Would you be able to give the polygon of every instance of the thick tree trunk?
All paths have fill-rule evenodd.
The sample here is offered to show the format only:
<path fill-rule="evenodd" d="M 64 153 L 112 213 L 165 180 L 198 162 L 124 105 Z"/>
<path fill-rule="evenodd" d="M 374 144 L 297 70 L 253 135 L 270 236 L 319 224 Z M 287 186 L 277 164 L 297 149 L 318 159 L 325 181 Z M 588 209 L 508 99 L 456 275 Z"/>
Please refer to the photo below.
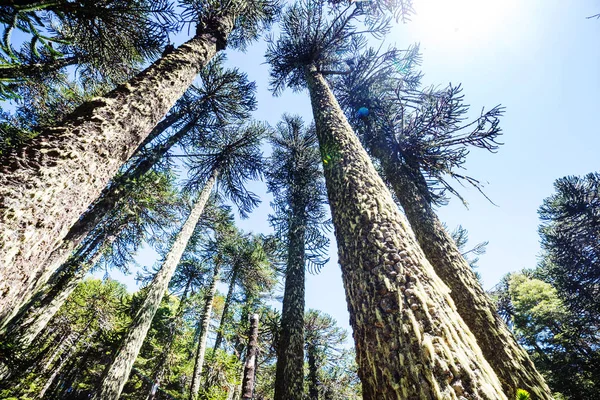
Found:
<path fill-rule="evenodd" d="M 79 107 L 58 126 L 47 129 L 35 138 L 0 158 L 0 321 L 26 295 L 39 271 L 40 265 L 95 198 L 99 195 L 110 179 L 191 84 L 199 71 L 224 45 L 227 36 L 233 27 L 232 16 L 223 16 L 182 46 L 160 59 L 133 79 L 109 93 Z"/>
<path fill-rule="evenodd" d="M 274 400 L 302 400 L 304 387 L 304 319 L 305 297 L 305 231 L 306 227 L 305 208 L 302 204 L 293 204 L 292 217 L 288 233 L 289 241 L 285 284 L 281 322 L 281 330 L 277 347 L 277 358 Z"/>
<path fill-rule="evenodd" d="M 200 334 L 195 359 L 194 370 L 190 390 L 190 400 L 194 400 L 197 396 L 199 392 L 202 371 L 204 363 L 209 326 L 211 316 L 214 297 L 216 293 L 219 271 L 220 273 L 220 267 L 219 263 L 216 263 L 211 283 L 206 293 L 204 301 L 205 304 L 200 325 Z"/>
<path fill-rule="evenodd" d="M 115 231 L 112 235 L 101 235 L 95 240 L 96 244 L 102 243 L 90 260 L 84 261 L 85 255 L 74 256 L 63 265 L 46 284 L 30 300 L 7 325 L 0 335 L 1 340 L 7 343 L 12 343 L 16 348 L 25 350 L 41 332 L 75 289 L 101 257 L 104 249 L 111 245 L 120 233 Z"/>
<path fill-rule="evenodd" d="M 498 314 L 494 304 L 484 291 L 471 268 L 462 256 L 455 243 L 441 223 L 424 193 L 427 189 L 424 177 L 416 166 L 394 165 L 387 160 L 381 160 L 384 170 L 413 230 L 421 248 L 437 274 L 451 290 L 450 294 L 460 315 L 475 337 L 486 359 L 492 367 L 501 381 L 505 393 L 511 399 L 516 397 L 516 388 L 526 389 L 535 399 L 552 400 L 552 395 L 543 378 L 536 369 L 525 350 L 519 345 Z"/>
<path fill-rule="evenodd" d="M 318 387 L 318 368 L 316 362 L 316 352 L 317 350 L 314 344 L 309 344 L 307 351 L 308 355 L 308 370 L 309 400 L 318 400 L 319 396 Z"/>
<path fill-rule="evenodd" d="M 356 348 L 364 400 L 397 399 L 454 399 L 465 398 L 495 400 L 507 399 L 495 374 L 483 356 L 472 334 L 457 313 L 447 287 L 435 273 L 415 241 L 412 232 L 366 153 L 359 142 L 322 75 L 312 66 L 307 69 L 306 74 L 322 157 L 329 201 L 337 240 L 339 257 Z"/>
<path fill-rule="evenodd" d="M 163 144 L 157 145 L 150 153 L 107 186 L 99 198 L 95 201 L 90 209 L 76 222 L 43 264 L 32 284 L 31 294 L 38 292 L 47 282 L 51 274 L 64 264 L 70 255 L 98 225 L 107 214 L 115 208 L 119 200 L 128 189 L 132 182 L 145 174 L 170 150 L 185 137 L 194 126 L 194 122 L 190 122 L 173 135 Z M 168 117 L 153 129 L 157 136 L 174 123 L 173 119 Z M 27 294 L 23 297 L 23 302 L 29 302 L 31 295 Z M 13 314 L 7 314 L 7 319 L 13 318 Z"/>
<path fill-rule="evenodd" d="M 255 378 L 256 359 L 258 348 L 258 338 L 259 316 L 258 314 L 253 314 L 250 319 L 249 339 L 244 370 L 244 374 L 242 382 L 242 394 L 241 396 L 242 400 L 251 400 L 253 397 Z"/>
<path fill-rule="evenodd" d="M 218 176 L 219 169 L 215 169 L 205 185 L 191 212 L 176 238 L 165 260 L 149 286 L 146 297 L 130 326 L 113 361 L 105 372 L 99 389 L 93 397 L 97 400 L 117 400 L 127 380 L 146 335 L 174 272 L 201 217 L 206 203 Z"/>
<path fill-rule="evenodd" d="M 169 361 L 177 330 L 177 326 L 181 320 L 185 309 L 188 291 L 190 290 L 192 279 L 190 278 L 186 283 L 186 285 L 176 312 L 170 324 L 168 337 L 162 352 L 158 358 L 153 372 L 152 379 L 153 384 L 147 398 L 149 400 L 155 400 L 158 395 L 158 391 L 153 389 L 155 384 L 158 389 L 161 382 Z"/>
<path fill-rule="evenodd" d="M 224 303 L 223 310 L 216 336 L 215 341 L 214 348 L 214 354 L 218 350 L 222 342 L 224 330 L 225 325 L 229 317 L 229 310 L 231 303 L 233 299 L 233 295 L 235 288 L 238 274 L 237 267 L 233 267 L 235 268 L 232 274 L 229 286 L 227 295 Z"/>

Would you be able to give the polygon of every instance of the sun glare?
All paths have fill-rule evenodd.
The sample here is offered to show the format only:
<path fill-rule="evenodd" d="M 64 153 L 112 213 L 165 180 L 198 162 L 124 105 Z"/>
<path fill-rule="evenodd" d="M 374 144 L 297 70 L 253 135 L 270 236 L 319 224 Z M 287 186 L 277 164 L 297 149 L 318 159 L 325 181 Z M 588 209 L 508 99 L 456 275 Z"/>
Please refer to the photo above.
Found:
<path fill-rule="evenodd" d="M 423 42 L 433 44 L 471 47 L 482 43 L 495 30 L 500 28 L 515 5 L 515 0 L 496 1 L 492 0 L 420 0 L 415 2 L 416 14 L 413 21 Z"/>

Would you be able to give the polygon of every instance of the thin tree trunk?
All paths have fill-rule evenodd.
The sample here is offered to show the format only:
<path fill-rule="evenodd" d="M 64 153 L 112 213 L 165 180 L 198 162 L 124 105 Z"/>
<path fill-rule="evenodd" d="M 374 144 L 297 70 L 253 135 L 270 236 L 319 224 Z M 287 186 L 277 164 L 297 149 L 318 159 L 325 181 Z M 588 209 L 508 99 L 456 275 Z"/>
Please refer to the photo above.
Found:
<path fill-rule="evenodd" d="M 316 364 L 316 352 L 317 350 L 314 344 L 309 344 L 307 349 L 308 357 L 308 367 L 309 371 L 308 374 L 309 396 L 309 400 L 318 400 L 319 396 L 318 389 L 318 368 Z"/>
<path fill-rule="evenodd" d="M 451 290 L 450 294 L 460 315 L 475 337 L 486 359 L 495 371 L 503 386 L 504 391 L 510 399 L 515 398 L 517 388 L 526 389 L 535 399 L 552 400 L 552 395 L 543 378 L 536 369 L 525 350 L 519 345 L 498 314 L 495 305 L 482 288 L 472 269 L 461 254 L 453 240 L 444 228 L 423 192 L 427 190 L 425 180 L 418 167 L 398 166 L 382 160 L 382 165 L 396 195 L 416 236 L 418 243 L 437 274 Z"/>
<path fill-rule="evenodd" d="M 418 246 L 407 223 L 343 114 L 336 100 L 323 77 L 313 65 L 305 70 L 321 152 L 324 159 L 324 171 L 337 242 L 339 257 L 356 348 L 364 400 L 397 399 L 452 399 L 467 398 L 493 400 L 507 399 L 502 390 L 499 380 L 483 356 L 472 334 L 457 313 L 447 287 L 435 273 Z"/>
<path fill-rule="evenodd" d="M 49 128 L 30 141 L 0 157 L 0 320 L 4 319 L 29 291 L 42 263 L 123 164 L 191 84 L 199 71 L 225 45 L 227 36 L 233 27 L 233 15 L 223 15 L 198 32 L 195 37 L 153 64 L 133 79 L 104 96 L 83 104 L 57 126 Z"/>
<path fill-rule="evenodd" d="M 251 400 L 253 396 L 255 380 L 256 360 L 258 345 L 258 337 L 259 315 L 255 313 L 250 318 L 249 338 L 244 371 L 244 375 L 242 383 L 242 400 Z"/>
<path fill-rule="evenodd" d="M 288 233 L 289 243 L 287 251 L 288 256 L 287 263 L 281 322 L 281 330 L 277 347 L 277 357 L 275 387 L 274 400 L 302 400 L 304 387 L 304 319 L 305 297 L 305 234 L 306 226 L 305 207 L 301 204 L 293 204 L 292 217 Z"/>
<path fill-rule="evenodd" d="M 97 400 L 117 400 L 125 384 L 154 317 L 174 272 L 201 217 L 210 194 L 218 176 L 219 170 L 215 169 L 206 183 L 186 221 L 177 236 L 165 260 L 149 286 L 146 297 L 139 310 L 136 314 L 128 330 L 114 359 L 105 372 L 99 389 L 93 397 Z"/>
<path fill-rule="evenodd" d="M 203 368 L 208 334 L 210 320 L 211 318 L 213 302 L 217 287 L 218 277 L 220 271 L 220 267 L 219 263 L 215 263 L 215 267 L 211 283 L 205 295 L 204 303 L 205 303 L 200 326 L 200 334 L 195 359 L 194 370 L 191 383 L 189 400 L 194 400 L 198 395 L 200 387 L 201 376 Z"/>
<path fill-rule="evenodd" d="M 83 281 L 86 275 L 102 256 L 103 250 L 110 246 L 119 235 L 120 230 L 109 235 L 100 235 L 94 242 L 93 247 L 102 242 L 91 259 L 84 261 L 85 253 L 74 256 L 63 265 L 46 284 L 19 312 L 7 325 L 0 336 L 2 341 L 13 344 L 16 348 L 25 350 L 43 330 L 52 318 L 79 284 Z"/>
<path fill-rule="evenodd" d="M 169 138 L 164 144 L 158 145 L 152 149 L 150 154 L 146 155 L 140 162 L 136 163 L 122 175 L 118 177 L 108 186 L 104 190 L 100 197 L 95 201 L 90 209 L 77 221 L 39 269 L 38 273 L 31 286 L 30 294 L 26 294 L 23 299 L 23 303 L 29 302 L 32 294 L 40 291 L 47 282 L 51 274 L 64 264 L 70 255 L 99 224 L 106 215 L 115 208 L 123 193 L 133 181 L 150 171 L 155 164 L 192 129 L 194 122 L 190 122 Z M 155 137 L 159 135 L 175 123 L 176 119 L 168 117 L 154 128 L 150 135 Z M 15 315 L 9 313 L 6 317 L 5 324 Z"/>
<path fill-rule="evenodd" d="M 157 397 L 158 391 L 153 389 L 155 384 L 158 388 L 160 385 L 170 357 L 172 348 L 174 343 L 177 326 L 183 315 L 187 298 L 187 295 L 192 282 L 192 278 L 189 278 L 187 282 L 176 312 L 173 319 L 170 324 L 168 337 L 164 348 L 161 354 L 158 358 L 152 377 L 153 384 L 150 391 L 147 400 L 155 400 Z"/>
<path fill-rule="evenodd" d="M 227 295 L 224 303 L 223 310 L 216 336 L 215 343 L 213 349 L 214 349 L 213 353 L 216 353 L 220 346 L 222 342 L 223 336 L 223 331 L 228 318 L 229 310 L 232 301 L 237 279 L 238 272 L 237 267 L 233 267 L 235 268 L 232 274 L 229 286 Z"/>

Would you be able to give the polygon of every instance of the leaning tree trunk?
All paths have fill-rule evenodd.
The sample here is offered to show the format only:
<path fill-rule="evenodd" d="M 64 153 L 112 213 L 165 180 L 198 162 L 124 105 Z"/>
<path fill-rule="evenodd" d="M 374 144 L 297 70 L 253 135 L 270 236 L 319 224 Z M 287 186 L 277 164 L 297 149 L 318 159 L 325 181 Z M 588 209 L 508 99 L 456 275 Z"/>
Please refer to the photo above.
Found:
<path fill-rule="evenodd" d="M 69 256 L 100 223 L 105 216 L 116 207 L 119 200 L 123 197 L 123 193 L 130 189 L 132 183 L 152 169 L 155 164 L 193 128 L 195 121 L 191 121 L 174 134 L 164 144 L 156 145 L 141 161 L 137 162 L 123 174 L 118 177 L 108 186 L 104 189 L 100 197 L 94 202 L 92 206 L 71 228 L 67 234 L 58 244 L 43 264 L 37 276 L 32 283 L 30 294 L 24 295 L 23 302 L 29 302 L 32 294 L 38 292 L 46 283 L 52 273 L 65 263 Z M 149 136 L 157 136 L 177 121 L 168 116 L 155 127 Z M 10 313 L 6 315 L 7 322 L 15 315 Z"/>
<path fill-rule="evenodd" d="M 305 297 L 305 231 L 306 227 L 305 208 L 302 204 L 293 204 L 292 217 L 288 233 L 289 242 L 284 294 L 281 321 L 281 330 L 277 346 L 277 358 L 274 400 L 302 400 L 304 388 L 304 319 Z"/>
<path fill-rule="evenodd" d="M 200 326 L 200 335 L 196 352 L 194 368 L 190 390 L 190 400 L 194 400 L 197 396 L 199 392 L 202 371 L 204 363 L 209 326 L 211 316 L 214 297 L 216 293 L 220 264 L 216 262 L 211 283 L 205 295 L 204 303 L 205 303 Z"/>
<path fill-rule="evenodd" d="M 451 399 L 466 398 L 496 400 L 507 399 L 497 377 L 483 356 L 471 332 L 464 324 L 455 308 L 447 287 L 435 273 L 415 241 L 412 232 L 345 117 L 340 107 L 323 77 L 313 65 L 306 68 L 306 75 L 321 153 L 324 161 L 324 173 L 338 247 L 339 258 L 356 349 L 364 400 L 395 399 Z"/>
<path fill-rule="evenodd" d="M 153 372 L 152 379 L 153 384 L 147 398 L 149 400 L 155 400 L 158 395 L 158 390 L 154 390 L 154 384 L 158 388 L 162 379 L 168 364 L 175 338 L 178 324 L 182 319 L 187 299 L 188 292 L 190 289 L 192 282 L 192 278 L 189 278 L 186 284 L 183 294 L 181 295 L 180 302 L 169 328 L 169 333 L 163 350 L 157 360 L 157 362 Z"/>
<path fill-rule="evenodd" d="M 119 235 L 120 229 L 108 235 L 100 235 L 90 247 L 100 246 L 89 260 L 85 261 L 85 254 L 77 254 L 71 257 L 33 297 L 21 309 L 2 331 L 0 337 L 3 342 L 12 344 L 17 349 L 25 350 L 42 331 L 71 294 L 91 269 L 99 260 L 103 254 L 103 250 L 109 247 Z"/>
<path fill-rule="evenodd" d="M 228 292 L 224 303 L 223 310 L 217 332 L 213 349 L 214 354 L 218 350 L 222 342 L 223 338 L 223 334 L 225 325 L 229 317 L 229 309 L 232 301 L 237 279 L 238 272 L 237 267 L 235 267 L 231 277 Z"/>
<path fill-rule="evenodd" d="M 249 339 L 242 383 L 242 391 L 241 400 L 251 400 L 253 397 L 256 367 L 256 359 L 258 348 L 258 337 L 259 315 L 255 313 L 250 317 Z"/>
<path fill-rule="evenodd" d="M 39 272 L 40 265 L 95 198 L 99 195 L 110 179 L 191 84 L 199 71 L 217 52 L 225 47 L 226 39 L 233 26 L 233 15 L 224 15 L 208 23 L 189 41 L 157 61 L 133 79 L 104 96 L 83 104 L 63 120 L 59 126 L 48 128 L 37 137 L 0 157 L 0 321 L 26 295 Z"/>
<path fill-rule="evenodd" d="M 495 305 L 484 291 L 470 266 L 464 259 L 453 240 L 444 228 L 424 193 L 428 190 L 425 179 L 417 166 L 391 164 L 390 159 L 382 160 L 382 166 L 414 232 L 418 242 L 425 255 L 437 274 L 451 290 L 451 296 L 460 315 L 475 337 L 486 359 L 492 367 L 503 385 L 504 391 L 509 398 L 515 398 L 517 388 L 526 389 L 535 399 L 552 400 L 552 395 L 543 378 L 536 369 L 525 350 L 519 345 L 498 314 Z"/>
<path fill-rule="evenodd" d="M 206 183 L 189 216 L 177 236 L 165 260 L 149 286 L 146 297 L 130 326 L 113 361 L 105 372 L 99 389 L 93 397 L 97 400 L 117 400 L 127 380 L 140 349 L 172 276 L 181 258 L 189 240 L 192 236 L 195 228 L 201 217 L 206 203 L 218 176 L 218 169 L 214 169 L 212 174 Z"/>

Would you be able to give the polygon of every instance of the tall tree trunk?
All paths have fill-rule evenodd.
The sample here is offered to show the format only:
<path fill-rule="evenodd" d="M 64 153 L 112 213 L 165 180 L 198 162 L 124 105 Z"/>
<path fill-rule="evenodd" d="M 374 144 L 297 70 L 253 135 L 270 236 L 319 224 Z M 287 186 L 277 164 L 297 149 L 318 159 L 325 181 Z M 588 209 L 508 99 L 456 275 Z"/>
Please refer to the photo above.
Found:
<path fill-rule="evenodd" d="M 175 338 L 178 323 L 180 322 L 184 312 L 188 292 L 191 286 L 192 278 L 189 278 L 186 285 L 176 312 L 170 324 L 168 337 L 162 352 L 158 359 L 152 375 L 152 380 L 153 384 L 148 396 L 148 400 L 156 400 L 159 391 L 154 390 L 154 385 L 159 386 L 162 380 L 163 376 L 168 364 Z"/>
<path fill-rule="evenodd" d="M 418 166 L 400 165 L 392 163 L 387 159 L 382 161 L 382 166 L 403 209 L 421 248 L 437 274 L 451 290 L 450 294 L 460 315 L 475 337 L 486 359 L 495 371 L 503 386 L 504 391 L 509 398 L 515 398 L 517 388 L 526 389 L 535 399 L 552 400 L 552 395 L 543 378 L 536 369 L 525 350 L 519 345 L 498 314 L 495 305 L 484 291 L 474 273 L 443 226 L 425 195 L 427 188 L 425 180 Z"/>
<path fill-rule="evenodd" d="M 351 128 L 325 80 L 314 66 L 308 66 L 306 75 L 321 153 L 324 160 L 324 171 L 337 242 L 339 258 L 356 349 L 364 400 L 425 398 L 436 399 L 460 397 L 493 400 L 507 399 L 502 390 L 499 380 L 483 356 L 471 332 L 464 324 L 455 308 L 448 289 L 436 274 L 418 246 L 406 221 Z"/>
<path fill-rule="evenodd" d="M 224 15 L 198 30 L 196 36 L 169 54 L 164 56 L 134 78 L 104 96 L 83 104 L 56 126 L 47 129 L 38 136 L 0 158 L 0 321 L 5 317 L 30 289 L 42 263 L 123 164 L 191 84 L 199 71 L 218 51 L 224 48 L 227 36 L 233 27 L 233 15 Z"/>
<path fill-rule="evenodd" d="M 108 248 L 116 239 L 123 227 L 117 231 L 110 234 L 102 235 L 95 239 L 91 247 L 99 246 L 91 258 L 85 262 L 86 251 L 73 256 L 55 273 L 45 286 L 41 288 L 7 325 L 0 335 L 2 341 L 13 344 L 15 348 L 25 350 L 41 332 L 75 289 L 101 257 L 104 249 Z"/>
<path fill-rule="evenodd" d="M 222 342 L 224 330 L 225 325 L 229 317 L 229 309 L 232 301 L 237 279 L 238 272 L 237 267 L 233 267 L 235 268 L 233 272 L 231 277 L 227 295 L 224 303 L 223 310 L 216 336 L 214 347 L 214 352 L 215 354 Z"/>
<path fill-rule="evenodd" d="M 307 348 L 308 358 L 308 367 L 309 371 L 308 374 L 309 396 L 309 400 L 318 400 L 319 396 L 318 387 L 318 368 L 316 362 L 316 352 L 317 350 L 314 344 L 310 343 Z"/>
<path fill-rule="evenodd" d="M 244 374 L 242 382 L 242 400 L 251 400 L 253 396 L 255 379 L 256 359 L 258 347 L 258 337 L 259 315 L 255 313 L 250 317 L 249 339 L 244 370 Z"/>
<path fill-rule="evenodd" d="M 220 264 L 215 262 L 215 267 L 211 283 L 205 295 L 204 303 L 205 303 L 201 321 L 200 324 L 200 332 L 197 349 L 195 357 L 195 361 L 190 390 L 190 400 L 194 400 L 197 396 L 199 392 L 202 371 L 204 363 L 209 326 L 212 310 L 213 302 L 217 287 L 218 277 L 220 270 Z"/>
<path fill-rule="evenodd" d="M 191 121 L 173 135 L 163 144 L 157 145 L 141 161 L 137 162 L 105 188 L 101 195 L 75 224 L 71 228 L 65 237 L 59 243 L 39 269 L 38 273 L 32 282 L 30 291 L 22 299 L 23 304 L 30 301 L 31 295 L 39 291 L 47 282 L 51 274 L 64 264 L 70 255 L 99 224 L 106 215 L 115 208 L 124 191 L 128 190 L 130 185 L 136 180 L 151 170 L 154 165 L 193 128 L 195 121 Z M 158 136 L 177 121 L 172 117 L 168 116 L 155 127 L 149 136 Z M 7 313 L 4 323 L 13 318 L 15 314 Z M 14 308 L 18 310 L 19 306 Z"/>
<path fill-rule="evenodd" d="M 292 217 L 288 234 L 289 245 L 287 251 L 288 256 L 287 263 L 285 285 L 281 321 L 281 330 L 277 347 L 277 358 L 274 400 L 302 400 L 304 387 L 304 319 L 305 297 L 305 234 L 306 226 L 305 207 L 298 200 L 292 206 Z"/>
<path fill-rule="evenodd" d="M 129 328 L 113 361 L 105 372 L 99 389 L 93 397 L 97 400 L 117 400 L 125 384 L 154 317 L 174 272 L 201 217 L 206 203 L 218 176 L 219 170 L 215 169 L 206 183 L 186 221 L 177 236 L 166 258 L 148 288 L 147 294 L 139 310 L 133 319 Z"/>

